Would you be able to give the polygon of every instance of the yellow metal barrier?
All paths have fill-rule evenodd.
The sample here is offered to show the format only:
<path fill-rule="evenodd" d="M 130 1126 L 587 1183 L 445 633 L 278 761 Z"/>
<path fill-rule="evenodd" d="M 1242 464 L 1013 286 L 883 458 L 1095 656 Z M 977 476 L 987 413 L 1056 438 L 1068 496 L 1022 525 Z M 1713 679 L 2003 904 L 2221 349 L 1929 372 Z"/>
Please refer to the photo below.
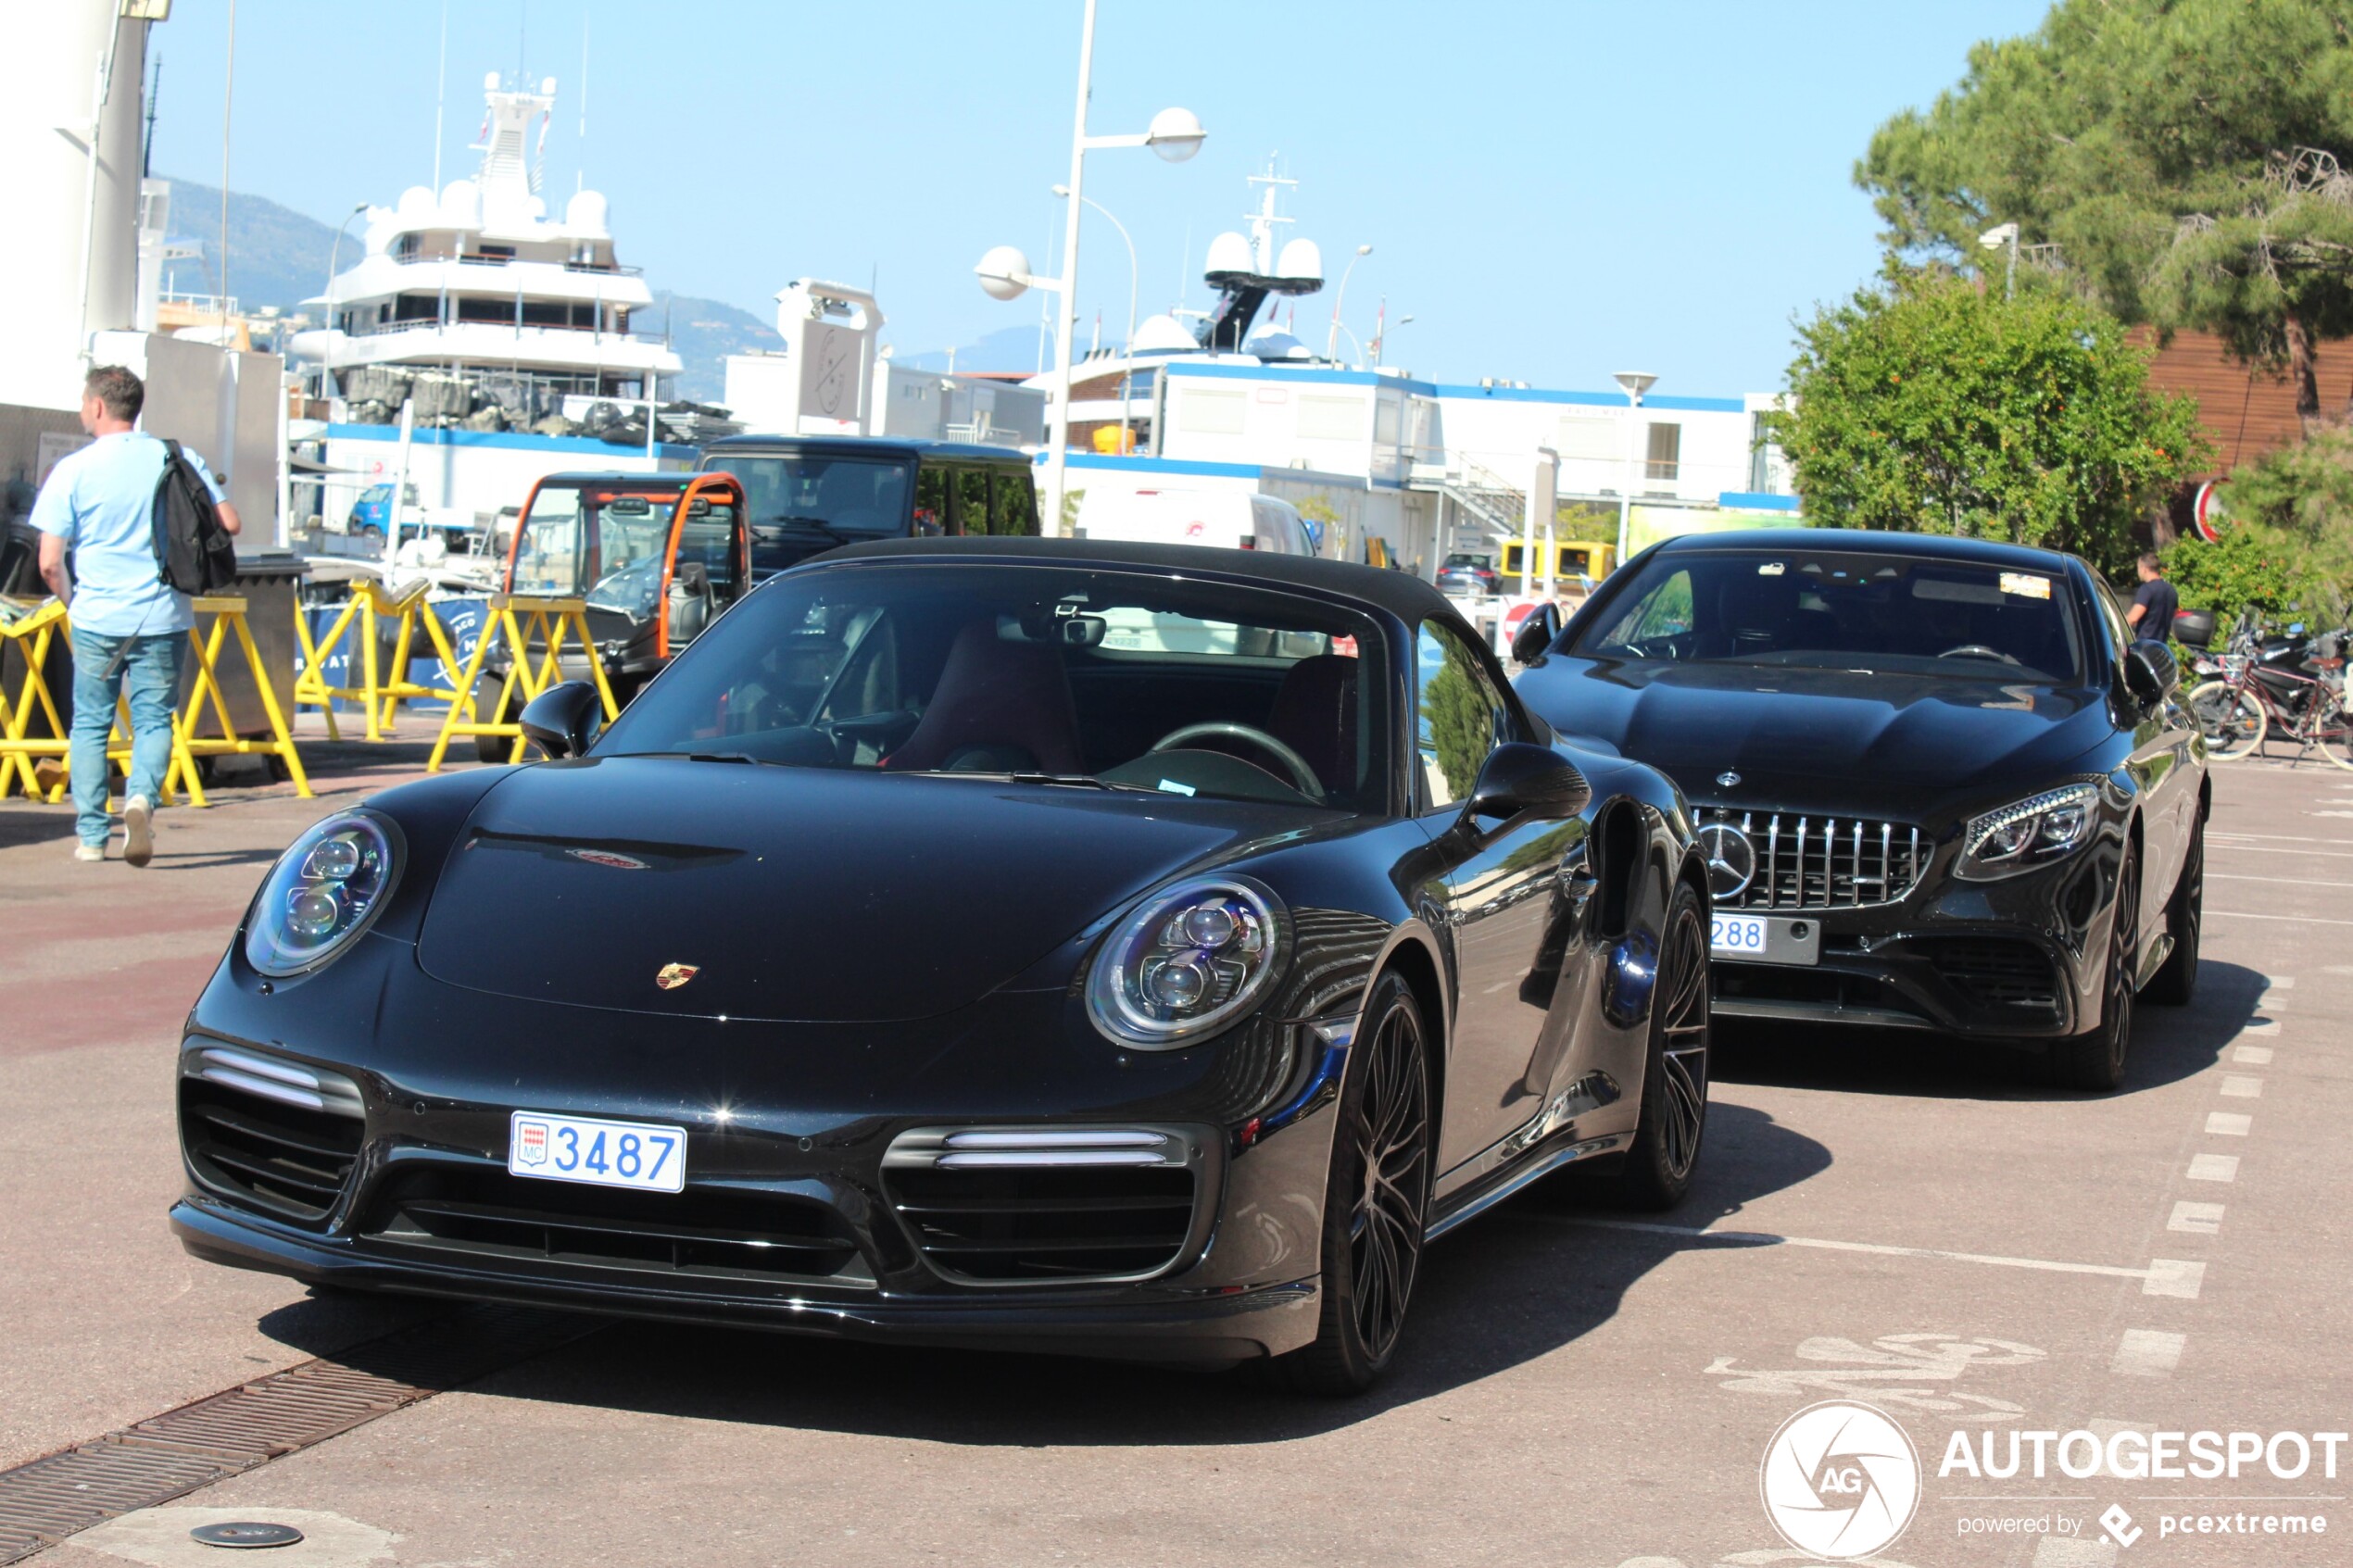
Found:
<path fill-rule="evenodd" d="M 33 758 L 64 758 L 68 752 L 67 727 L 45 684 L 44 671 L 56 637 L 69 634 L 65 606 L 55 599 L 0 629 L 0 638 L 15 646 L 15 654 L 25 661 L 26 672 L 14 696 L 0 690 L 0 797 L 7 795 L 12 780 L 19 780 L 26 797 L 54 802 L 63 797 L 64 784 L 44 792 L 35 777 Z M 53 734 L 50 737 L 29 736 L 35 712 L 44 716 Z"/>
<path fill-rule="evenodd" d="M 302 798 L 313 797 L 300 758 L 246 620 L 247 600 L 241 596 L 198 596 L 193 606 L 200 625 L 187 633 L 197 662 L 186 706 L 175 716 L 173 759 L 165 784 L 167 797 L 175 780 L 186 790 L 194 806 L 206 806 L 195 759 L 218 755 L 265 756 L 279 759 Z M 226 635 L 233 629 L 270 721 L 271 738 L 257 740 L 241 737 L 231 721 L 218 677 L 219 660 Z M 220 727 L 219 735 L 200 734 L 198 726 L 208 705 Z M 208 630 L 202 629 L 203 617 L 212 617 Z"/>
<path fill-rule="evenodd" d="M 341 740 L 333 705 L 337 699 L 359 701 L 365 709 L 366 737 L 371 743 L 389 737 L 399 702 L 435 697 L 456 705 L 467 696 L 453 686 L 428 686 L 409 679 L 417 625 L 421 621 L 445 672 L 458 670 L 459 663 L 447 629 L 426 597 L 430 585 L 420 580 L 397 594 L 388 594 L 378 581 L 357 582 L 353 596 L 324 635 L 314 644 L 306 617 L 297 612 L 296 622 L 304 651 L 304 669 L 296 680 L 293 700 L 297 715 L 303 706 L 321 707 L 330 739 Z M 359 686 L 328 686 L 324 665 L 356 623 L 359 630 L 361 683 Z M 381 668 L 378 618 L 397 618 L 398 628 L 388 671 Z"/>
<path fill-rule="evenodd" d="M 427 771 L 439 771 L 451 738 L 462 735 L 512 738 L 511 761 L 522 761 L 524 748 L 520 723 L 508 716 L 562 679 L 560 660 L 567 636 L 575 639 L 610 721 L 619 710 L 585 619 L 584 599 L 502 595 L 491 598 L 488 616 L 459 683 L 464 698 L 452 702 L 427 765 Z M 489 720 L 481 720 L 472 694 L 493 644 L 503 642 L 509 650 L 509 667 Z M 535 662 L 532 652 L 535 636 L 545 654 Z"/>

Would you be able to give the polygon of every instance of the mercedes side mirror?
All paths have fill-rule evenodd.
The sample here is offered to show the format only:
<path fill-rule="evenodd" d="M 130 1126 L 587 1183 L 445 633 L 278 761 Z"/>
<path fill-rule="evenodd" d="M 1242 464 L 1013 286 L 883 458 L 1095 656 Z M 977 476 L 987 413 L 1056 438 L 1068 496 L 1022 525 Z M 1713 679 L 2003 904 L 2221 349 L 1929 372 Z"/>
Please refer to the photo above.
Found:
<path fill-rule="evenodd" d="M 1562 628 L 1562 620 L 1557 605 L 1546 600 L 1532 608 L 1525 618 L 1512 640 L 1511 651 L 1514 663 L 1531 666 L 1543 657 L 1559 635 Z"/>
<path fill-rule="evenodd" d="M 1592 788 L 1583 774 L 1566 758 L 1550 746 L 1512 741 L 1496 746 L 1489 755 L 1464 806 L 1465 819 L 1529 817 L 1547 820 L 1572 817 L 1589 802 Z"/>
<path fill-rule="evenodd" d="M 2153 642 L 2136 642 L 2127 648 L 2123 660 L 2124 681 L 2133 696 L 2145 705 L 2154 706 L 2179 690 L 2180 677 L 2178 663 L 2168 646 Z"/>
<path fill-rule="evenodd" d="M 593 742 L 602 726 L 602 708 L 598 691 L 590 682 L 572 681 L 553 685 L 528 703 L 518 718 L 523 736 L 551 759 L 581 756 Z"/>

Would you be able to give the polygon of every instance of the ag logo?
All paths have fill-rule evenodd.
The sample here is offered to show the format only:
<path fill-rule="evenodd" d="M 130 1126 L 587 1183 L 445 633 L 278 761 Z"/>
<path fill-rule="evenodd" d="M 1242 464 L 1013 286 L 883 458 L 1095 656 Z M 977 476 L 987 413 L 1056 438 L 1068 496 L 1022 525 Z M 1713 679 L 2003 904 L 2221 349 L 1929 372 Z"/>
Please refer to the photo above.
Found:
<path fill-rule="evenodd" d="M 1921 1473 L 1918 1453 L 1905 1431 L 1880 1410 L 1849 1401 L 1826 1401 L 1802 1410 L 1783 1424 L 1769 1443 L 1760 1472 L 1761 1495 L 1768 1518 L 1784 1539 L 1799 1550 L 1835 1562 L 1869 1556 L 1895 1541 L 1910 1524 L 1919 1499 Z"/>

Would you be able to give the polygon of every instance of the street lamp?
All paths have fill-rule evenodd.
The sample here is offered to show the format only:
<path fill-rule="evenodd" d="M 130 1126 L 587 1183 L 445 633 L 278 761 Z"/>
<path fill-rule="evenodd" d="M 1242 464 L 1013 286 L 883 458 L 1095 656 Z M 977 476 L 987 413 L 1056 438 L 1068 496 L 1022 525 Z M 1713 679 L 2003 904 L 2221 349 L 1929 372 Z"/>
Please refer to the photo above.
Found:
<path fill-rule="evenodd" d="M 1989 250 L 2007 249 L 2005 295 L 2006 301 L 2014 296 L 2015 270 L 2018 257 L 2020 232 L 2019 223 L 2012 221 L 2001 224 L 1982 233 L 1979 237 L 1981 247 Z"/>
<path fill-rule="evenodd" d="M 1092 198 L 1080 198 L 1112 223 L 1126 244 L 1130 262 L 1130 297 L 1124 353 L 1128 359 L 1128 369 L 1121 377 L 1120 451 L 1124 454 L 1128 450 L 1129 421 L 1129 383 L 1132 373 L 1132 346 L 1135 333 L 1139 279 L 1137 257 L 1131 236 L 1116 218 Z M 1067 186 L 1057 184 L 1051 190 L 1059 197 L 1069 199 L 1071 193 Z"/>
<path fill-rule="evenodd" d="M 1063 270 L 1060 279 L 1039 278 L 1029 272 L 1027 258 L 1014 246 L 999 246 L 986 254 L 975 270 L 984 290 L 993 298 L 1008 301 L 1031 286 L 1058 294 L 1057 345 L 1061 382 L 1050 430 L 1048 531 L 1059 533 L 1065 489 L 1076 293 L 1079 275 L 1079 245 L 1085 155 L 1088 150 L 1145 146 L 1167 162 L 1182 162 L 1197 153 L 1206 134 L 1197 116 L 1175 107 L 1158 112 L 1141 134 L 1089 137 L 1087 128 L 1097 0 L 1085 0 L 1065 228 Z"/>
<path fill-rule="evenodd" d="M 1341 312 L 1347 282 L 1356 262 L 1372 252 L 1374 247 L 1368 243 L 1359 245 L 1344 270 L 1339 289 L 1336 294 L 1331 329 L 1327 336 L 1327 361 L 1332 360 L 1336 356 Z"/>
<path fill-rule="evenodd" d="M 1643 395 L 1657 379 L 1656 374 L 1646 372 L 1616 372 L 1614 379 L 1629 399 L 1625 480 L 1621 495 L 1621 511 L 1615 566 L 1624 564 L 1630 525 L 1630 508 L 1634 477 L 1634 438 L 1638 428 L 1632 413 L 1642 407 Z"/>

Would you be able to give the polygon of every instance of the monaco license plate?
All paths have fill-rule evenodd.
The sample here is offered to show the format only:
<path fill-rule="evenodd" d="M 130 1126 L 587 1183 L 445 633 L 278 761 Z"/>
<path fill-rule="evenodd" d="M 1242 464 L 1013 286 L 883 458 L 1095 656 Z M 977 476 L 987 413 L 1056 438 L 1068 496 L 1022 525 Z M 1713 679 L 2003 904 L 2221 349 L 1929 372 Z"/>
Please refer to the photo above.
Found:
<path fill-rule="evenodd" d="M 1814 920 L 1718 912 L 1712 917 L 1711 951 L 1716 960 L 1809 966 L 1818 964 L 1820 939 L 1819 923 Z"/>
<path fill-rule="evenodd" d="M 686 1135 L 683 1128 L 518 1110 L 511 1115 L 509 1171 L 518 1176 L 672 1193 L 683 1191 Z"/>

